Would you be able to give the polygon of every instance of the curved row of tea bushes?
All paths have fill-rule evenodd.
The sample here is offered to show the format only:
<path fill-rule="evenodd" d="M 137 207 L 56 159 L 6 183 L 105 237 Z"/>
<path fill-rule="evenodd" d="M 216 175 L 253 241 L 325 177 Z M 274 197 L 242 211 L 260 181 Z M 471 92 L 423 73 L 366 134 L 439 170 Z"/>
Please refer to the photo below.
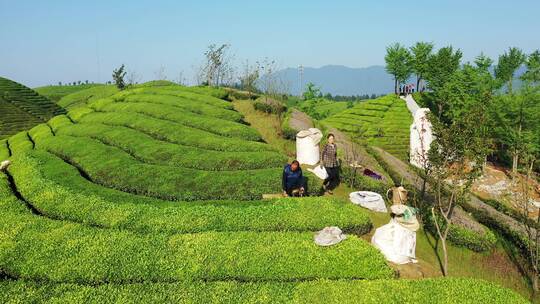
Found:
<path fill-rule="evenodd" d="M 199 91 L 201 90 L 193 90 L 193 87 L 185 87 L 176 85 L 174 86 L 167 86 L 156 88 L 148 87 L 142 88 L 138 88 L 131 90 L 135 93 L 153 94 L 168 95 L 176 96 L 189 99 L 206 103 L 215 106 L 221 107 L 227 109 L 233 109 L 232 104 L 228 101 L 224 100 L 229 96 L 228 92 L 224 91 L 219 94 L 215 94 Z"/>
<path fill-rule="evenodd" d="M 115 85 L 104 85 L 102 86 L 94 87 L 82 90 L 65 96 L 60 99 L 57 104 L 71 111 L 73 109 L 86 106 L 90 102 L 111 96 L 119 91 Z"/>
<path fill-rule="evenodd" d="M 4 303 L 31 303 L 35 302 L 54 303 L 224 303 L 279 303 L 312 304 L 316 303 L 335 304 L 359 303 L 368 304 L 403 303 L 492 303 L 496 304 L 521 303 L 529 303 L 525 299 L 513 291 L 482 280 L 459 278 L 440 278 L 436 279 L 408 280 L 373 280 L 369 281 L 331 280 L 322 279 L 302 282 L 236 282 L 232 281 L 220 282 L 151 283 L 137 284 L 105 284 L 94 286 L 64 283 L 39 283 L 20 280 L 16 281 L 0 282 L 0 300 Z"/>
<path fill-rule="evenodd" d="M 156 97 L 160 96 L 164 97 L 163 101 L 158 101 L 160 103 L 173 105 L 183 101 L 187 101 L 192 104 L 194 103 L 202 104 L 205 106 L 209 106 L 226 110 L 234 110 L 234 108 L 230 102 L 208 95 L 203 95 L 182 90 L 178 90 L 166 89 L 171 87 L 148 87 L 144 88 L 137 88 L 123 91 L 114 95 L 114 99 L 122 99 L 135 96 L 152 96 Z M 152 100 L 156 100 L 156 98 L 152 98 Z"/>
<path fill-rule="evenodd" d="M 33 143 L 30 139 L 29 135 L 27 131 L 22 131 L 8 138 L 8 143 L 12 154 L 16 154 L 23 153 L 26 151 L 31 150 L 35 147 Z"/>
<path fill-rule="evenodd" d="M 202 102 L 170 95 L 144 94 L 134 94 L 123 97 L 117 97 L 116 95 L 106 100 L 111 100 L 116 103 L 123 103 L 134 104 L 141 103 L 143 104 L 164 107 L 177 110 L 181 109 L 185 111 L 208 116 L 237 122 L 242 121 L 243 116 L 239 112 L 232 110 L 207 104 Z M 96 102 L 89 105 L 93 107 L 94 103 L 97 107 L 100 103 Z"/>
<path fill-rule="evenodd" d="M 79 224 L 49 219 L 32 214 L 10 191 L 6 176 L 2 173 L 0 180 L 0 213 L 2 217 L 0 224 L 0 269 L 10 276 L 25 279 L 92 284 L 111 282 L 119 283 L 136 282 L 167 282 L 197 280 L 219 281 L 224 280 L 256 281 L 297 280 L 316 278 L 337 278 L 376 279 L 393 277 L 393 270 L 387 265 L 383 256 L 367 242 L 352 235 L 338 245 L 327 248 L 320 247 L 313 243 L 313 232 L 208 232 L 192 234 L 144 234 L 114 229 L 100 229 Z"/>
<path fill-rule="evenodd" d="M 75 168 L 65 163 L 60 159 L 44 151 L 34 152 L 16 156 L 9 170 L 21 195 L 38 210 L 49 217 L 77 222 L 99 227 L 128 229 L 143 232 L 187 233 L 207 231 L 316 231 L 328 226 L 338 226 L 345 231 L 360 234 L 368 233 L 371 228 L 371 222 L 365 211 L 347 202 L 317 197 L 297 199 L 287 198 L 268 201 L 248 201 L 166 202 L 150 198 L 143 198 L 96 185 L 81 177 Z"/>
<path fill-rule="evenodd" d="M 203 114 L 186 111 L 169 106 L 162 106 L 156 107 L 155 105 L 143 102 L 136 103 L 130 102 L 117 102 L 106 105 L 91 105 L 91 108 L 99 112 L 139 113 L 154 118 L 166 120 L 181 124 L 190 127 L 199 129 L 217 134 L 222 136 L 235 137 L 253 141 L 261 141 L 262 139 L 259 133 L 254 129 L 244 124 L 232 121 L 209 116 Z"/>
<path fill-rule="evenodd" d="M 3 140 L 0 140 L 0 161 L 2 161 L 8 158 L 10 155 L 7 138 Z"/>
<path fill-rule="evenodd" d="M 139 161 L 120 149 L 106 145 L 98 141 L 88 138 L 65 136 L 54 136 L 36 142 L 38 148 L 46 150 L 79 167 L 96 183 L 122 191 L 169 200 L 180 200 L 237 199 L 242 200 L 259 199 L 265 193 L 279 193 L 281 189 L 281 168 L 237 171 L 206 171 L 184 168 L 147 164 Z"/>
<path fill-rule="evenodd" d="M 66 135 L 78 137 L 87 137 L 99 140 L 104 143 L 121 149 L 144 162 L 148 163 L 212 171 L 233 170 L 241 170 L 271 168 L 281 167 L 287 162 L 287 158 L 279 153 L 270 151 L 252 152 L 223 152 L 176 144 L 164 141 L 157 140 L 150 136 L 130 128 L 119 126 L 109 126 L 97 123 L 81 123 L 64 126 L 56 129 L 56 135 Z"/>
<path fill-rule="evenodd" d="M 81 117 L 75 122 L 86 123 L 100 123 L 112 126 L 123 126 L 131 128 L 150 135 L 156 139 L 163 140 L 182 145 L 197 147 L 203 149 L 221 151 L 249 152 L 272 151 L 276 151 L 273 147 L 267 144 L 259 142 L 248 141 L 237 138 L 220 136 L 216 134 L 169 121 L 153 118 L 146 115 L 135 113 L 122 113 L 108 112 L 104 113 L 96 112 L 92 112 Z M 60 126 L 56 124 L 56 117 L 48 123 L 54 128 Z"/>

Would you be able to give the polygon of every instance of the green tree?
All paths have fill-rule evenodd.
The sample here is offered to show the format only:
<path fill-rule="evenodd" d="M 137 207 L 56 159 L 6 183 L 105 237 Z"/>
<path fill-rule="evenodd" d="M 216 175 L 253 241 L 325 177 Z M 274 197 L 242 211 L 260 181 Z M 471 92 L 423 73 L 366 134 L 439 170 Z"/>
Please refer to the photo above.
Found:
<path fill-rule="evenodd" d="M 540 80 L 540 50 L 535 51 L 529 55 L 525 63 L 527 68 L 527 71 L 521 76 L 522 80 L 528 81 L 531 83 L 535 84 L 539 84 Z"/>
<path fill-rule="evenodd" d="M 314 83 L 310 82 L 306 85 L 306 89 L 303 94 L 304 100 L 311 100 L 317 98 L 321 96 L 321 92 L 319 87 L 317 87 Z"/>
<path fill-rule="evenodd" d="M 410 48 L 412 56 L 411 58 L 412 70 L 416 74 L 417 80 L 416 87 L 419 92 L 421 83 L 421 82 L 428 69 L 428 61 L 431 55 L 432 51 L 434 47 L 433 43 L 423 42 L 418 42 Z"/>
<path fill-rule="evenodd" d="M 480 55 L 476 57 L 474 62 L 475 62 L 476 67 L 482 71 L 487 72 L 493 64 L 493 60 L 482 53 Z"/>
<path fill-rule="evenodd" d="M 429 88 L 434 91 L 435 95 L 434 98 L 436 105 L 436 115 L 440 118 L 448 101 L 442 92 L 445 85 L 451 78 L 454 73 L 459 70 L 462 53 L 459 49 L 455 51 L 451 45 L 440 49 L 428 59 L 428 69 L 425 76 Z"/>
<path fill-rule="evenodd" d="M 508 51 L 503 54 L 499 56 L 499 60 L 497 65 L 495 68 L 495 75 L 502 83 L 506 83 L 507 87 L 507 91 L 509 94 L 513 94 L 512 87 L 512 81 L 513 83 L 515 73 L 520 66 L 525 62 L 526 57 L 524 53 L 520 49 L 515 47 L 511 47 Z"/>
<path fill-rule="evenodd" d="M 112 76 L 116 86 L 117 86 L 118 89 L 122 90 L 126 87 L 125 83 L 124 78 L 126 75 L 125 69 L 125 65 L 123 63 L 120 67 L 120 68 L 113 70 L 113 72 Z"/>
<path fill-rule="evenodd" d="M 395 86 L 395 93 L 398 94 L 399 92 L 399 85 L 405 82 L 411 76 L 412 72 L 412 68 L 410 63 L 411 59 L 411 55 L 408 49 L 398 43 L 394 44 L 386 48 L 387 52 L 385 57 L 386 67 L 386 71 L 390 74 L 394 76 Z"/>
<path fill-rule="evenodd" d="M 485 157 L 489 152 L 490 143 L 488 135 L 490 123 L 488 109 L 491 104 L 491 99 L 493 88 L 489 79 L 485 78 L 484 71 L 467 64 L 463 69 L 458 70 L 451 75 L 442 88 L 447 96 L 447 107 L 443 116 L 446 119 L 439 119 L 434 114 L 430 116 L 434 138 L 434 140 L 428 153 L 428 158 L 430 166 L 430 176 L 433 183 L 435 202 L 431 209 L 431 215 L 434 222 L 438 237 L 441 242 L 443 254 L 442 269 L 444 276 L 448 275 L 448 255 L 446 242 L 452 221 L 454 208 L 463 200 L 467 199 L 472 184 L 481 174 Z"/>

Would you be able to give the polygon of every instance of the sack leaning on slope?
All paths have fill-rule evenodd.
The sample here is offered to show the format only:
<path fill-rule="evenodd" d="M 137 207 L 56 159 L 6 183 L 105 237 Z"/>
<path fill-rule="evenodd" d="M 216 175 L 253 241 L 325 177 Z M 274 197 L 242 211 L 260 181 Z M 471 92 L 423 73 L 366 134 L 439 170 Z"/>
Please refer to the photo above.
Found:
<path fill-rule="evenodd" d="M 317 245 L 322 246 L 331 246 L 336 244 L 346 239 L 346 236 L 339 227 L 333 226 L 329 227 L 326 227 L 317 233 L 314 238 L 314 241 Z"/>
<path fill-rule="evenodd" d="M 368 191 L 357 191 L 349 194 L 350 201 L 353 203 L 376 212 L 382 212 L 387 213 L 387 208 L 384 201 L 383 197 L 379 194 L 374 192 Z"/>
<path fill-rule="evenodd" d="M 317 166 L 313 169 L 309 168 L 307 170 L 313 173 L 319 178 L 323 180 L 327 179 L 328 178 L 328 174 L 325 168 L 321 165 L 322 166 Z"/>
<path fill-rule="evenodd" d="M 303 130 L 297 133 L 296 138 L 297 161 L 298 160 L 300 164 L 314 165 L 318 163 L 320 159 L 319 150 L 319 143 L 322 138 L 322 133 L 319 129 L 315 128 L 310 128 L 307 130 Z"/>

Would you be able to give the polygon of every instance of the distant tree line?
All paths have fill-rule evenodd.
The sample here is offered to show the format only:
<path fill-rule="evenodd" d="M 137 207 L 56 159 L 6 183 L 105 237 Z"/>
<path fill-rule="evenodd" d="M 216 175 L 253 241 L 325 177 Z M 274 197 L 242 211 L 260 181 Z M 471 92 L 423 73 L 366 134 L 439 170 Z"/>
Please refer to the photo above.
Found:
<path fill-rule="evenodd" d="M 379 95 L 375 94 L 371 94 L 347 95 L 333 95 L 329 93 L 327 93 L 322 96 L 326 99 L 327 99 L 335 101 L 358 101 L 370 99 L 375 99 L 379 97 L 384 96 L 384 94 Z"/>

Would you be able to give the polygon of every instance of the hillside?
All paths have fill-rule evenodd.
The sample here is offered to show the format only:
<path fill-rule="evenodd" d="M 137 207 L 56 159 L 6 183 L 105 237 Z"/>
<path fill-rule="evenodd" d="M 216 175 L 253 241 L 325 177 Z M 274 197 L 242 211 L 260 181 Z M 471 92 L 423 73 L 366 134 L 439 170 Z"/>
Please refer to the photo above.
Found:
<path fill-rule="evenodd" d="M 357 104 L 353 107 L 327 118 L 322 122 L 348 133 L 354 138 L 360 141 L 364 141 L 369 145 L 380 147 L 403 160 L 408 160 L 409 146 L 409 129 L 412 122 L 412 117 L 406 106 L 405 102 L 395 95 L 388 95 L 377 99 L 364 101 Z"/>
<path fill-rule="evenodd" d="M 54 102 L 58 102 L 63 97 L 73 93 L 94 87 L 98 86 L 102 86 L 104 84 L 82 84 L 78 85 L 53 85 L 34 88 L 35 91 L 39 94 L 46 97 Z"/>
<path fill-rule="evenodd" d="M 262 194 L 279 192 L 281 168 L 287 157 L 262 140 L 261 134 L 246 124 L 242 114 L 236 111 L 230 102 L 214 97 L 220 95 L 220 89 L 147 85 L 120 92 L 102 92 L 103 98 L 85 98 L 67 113 L 11 137 L 0 146 L 0 158 L 10 157 L 12 164 L 6 174 L 0 173 L 0 236 L 1 302 L 27 302 L 53 300 L 67 302 L 83 299 L 92 302 L 114 301 L 161 302 L 302 302 L 306 303 L 391 302 L 397 297 L 405 301 L 426 303 L 475 300 L 519 303 L 525 301 L 512 291 L 474 279 L 395 280 L 395 273 L 379 252 L 360 236 L 371 230 L 372 222 L 366 211 L 340 199 L 321 197 L 296 199 L 286 198 L 260 201 Z M 335 224 L 348 233 L 348 238 L 339 245 L 323 248 L 313 244 L 313 232 Z M 311 180 L 312 193 L 317 187 L 316 181 Z"/>
<path fill-rule="evenodd" d="M 20 131 L 28 129 L 38 124 L 46 121 L 56 115 L 65 113 L 65 110 L 29 88 L 8 79 L 0 77 L 0 109 L 2 109 L 0 120 L 0 139 L 5 138 Z"/>

